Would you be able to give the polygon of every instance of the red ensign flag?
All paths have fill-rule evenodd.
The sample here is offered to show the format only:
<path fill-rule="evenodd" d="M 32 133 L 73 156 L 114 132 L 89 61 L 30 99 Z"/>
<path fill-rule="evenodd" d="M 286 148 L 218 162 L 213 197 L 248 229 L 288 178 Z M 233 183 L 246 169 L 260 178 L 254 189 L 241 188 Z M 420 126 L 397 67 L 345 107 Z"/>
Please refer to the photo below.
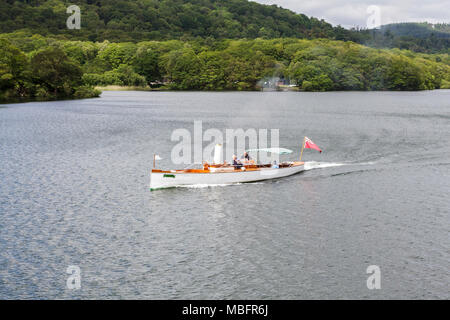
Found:
<path fill-rule="evenodd" d="M 309 148 L 314 149 L 320 152 L 322 152 L 322 150 L 311 140 L 307 137 L 305 137 L 305 141 L 304 148 Z"/>

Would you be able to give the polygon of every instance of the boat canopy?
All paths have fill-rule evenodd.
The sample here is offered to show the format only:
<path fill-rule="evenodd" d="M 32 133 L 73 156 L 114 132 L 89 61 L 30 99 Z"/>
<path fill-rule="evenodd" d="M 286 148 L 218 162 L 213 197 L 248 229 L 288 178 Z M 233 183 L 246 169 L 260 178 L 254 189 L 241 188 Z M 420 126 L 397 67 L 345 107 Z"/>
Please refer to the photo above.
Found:
<path fill-rule="evenodd" d="M 261 148 L 259 149 L 249 149 L 245 151 L 250 152 L 259 152 L 257 151 L 263 152 L 267 152 L 281 154 L 289 154 L 293 152 L 292 150 L 284 148 Z"/>

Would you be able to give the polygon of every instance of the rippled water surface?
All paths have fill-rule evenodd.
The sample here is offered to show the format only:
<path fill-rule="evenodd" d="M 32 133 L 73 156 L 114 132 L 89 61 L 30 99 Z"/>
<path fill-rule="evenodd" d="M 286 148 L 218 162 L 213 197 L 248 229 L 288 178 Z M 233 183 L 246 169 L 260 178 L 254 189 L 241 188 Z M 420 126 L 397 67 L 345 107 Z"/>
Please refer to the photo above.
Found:
<path fill-rule="evenodd" d="M 0 298 L 174 299 L 185 298 L 237 299 L 396 298 L 449 298 L 450 270 L 450 90 L 423 92 L 276 93 L 130 92 L 104 92 L 99 99 L 2 105 L 0 109 Z M 193 120 L 203 120 L 203 128 L 280 128 L 280 146 L 296 150 L 287 159 L 297 159 L 302 138 L 306 134 L 324 150 L 322 154 L 308 150 L 304 154 L 308 171 L 287 178 L 259 183 L 200 188 L 179 188 L 149 192 L 149 175 L 154 151 L 165 158 L 157 164 L 170 169 L 171 133 L 176 128 L 193 129 Z M 367 290 L 366 267 L 377 264 L 381 269 L 381 290 Z M 81 290 L 69 290 L 66 286 L 68 265 L 78 265 L 82 271 Z"/>

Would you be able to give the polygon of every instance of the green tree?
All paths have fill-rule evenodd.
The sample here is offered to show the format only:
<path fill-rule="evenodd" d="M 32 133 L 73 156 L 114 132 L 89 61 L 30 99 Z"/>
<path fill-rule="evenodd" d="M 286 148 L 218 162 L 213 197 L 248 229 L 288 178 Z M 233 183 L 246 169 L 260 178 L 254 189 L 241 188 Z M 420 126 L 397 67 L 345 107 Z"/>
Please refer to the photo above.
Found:
<path fill-rule="evenodd" d="M 206 90 L 222 90 L 226 88 L 225 70 L 225 66 L 226 62 L 223 53 L 214 51 L 210 52 L 204 51 L 199 54 L 199 58 L 201 62 L 202 70 L 199 79 L 199 86 Z"/>
<path fill-rule="evenodd" d="M 44 88 L 49 93 L 55 96 L 70 96 L 75 92 L 74 88 L 81 85 L 81 81 L 82 71 L 79 65 L 68 57 L 62 49 L 58 47 L 50 47 L 39 51 L 31 58 L 32 71 L 34 82 Z"/>
<path fill-rule="evenodd" d="M 170 52 L 162 57 L 161 62 L 163 68 L 164 68 L 166 76 L 171 83 L 171 87 L 175 89 L 187 90 L 192 89 L 200 89 L 200 74 L 202 69 L 202 65 L 201 61 L 190 46 L 185 46 L 184 48 Z"/>
<path fill-rule="evenodd" d="M 421 68 L 412 62 L 410 58 L 399 56 L 393 56 L 389 63 L 389 67 L 387 71 L 386 79 L 388 83 L 388 89 L 399 90 L 419 90 L 426 89 L 424 84 L 424 80 Z"/>
<path fill-rule="evenodd" d="M 30 89 L 29 77 L 30 75 L 28 71 L 29 66 L 28 64 L 28 60 L 24 53 L 14 46 L 9 42 L 5 40 L 0 40 L 0 97 L 5 95 L 9 92 L 8 94 L 14 96 L 25 96 Z"/>
<path fill-rule="evenodd" d="M 137 47 L 134 43 L 112 43 L 107 45 L 102 49 L 101 49 L 98 55 L 98 58 L 108 63 L 112 68 L 116 68 L 123 64 L 129 65 L 133 63 L 133 59 L 134 59 Z"/>
<path fill-rule="evenodd" d="M 159 59 L 159 55 L 157 51 L 152 49 L 147 46 L 140 46 L 137 51 L 134 60 L 134 68 L 137 73 L 145 77 L 148 84 L 153 81 L 159 80 L 161 79 L 161 75 L 158 63 Z"/>

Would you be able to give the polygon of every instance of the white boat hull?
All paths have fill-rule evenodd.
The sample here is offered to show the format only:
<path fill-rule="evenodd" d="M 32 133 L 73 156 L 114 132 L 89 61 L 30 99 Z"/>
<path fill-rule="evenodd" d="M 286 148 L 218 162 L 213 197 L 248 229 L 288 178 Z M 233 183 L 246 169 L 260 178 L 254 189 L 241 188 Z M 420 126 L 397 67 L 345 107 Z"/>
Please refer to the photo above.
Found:
<path fill-rule="evenodd" d="M 236 170 L 229 172 L 209 172 L 205 173 L 173 171 L 157 172 L 151 172 L 150 190 L 190 185 L 216 185 L 240 183 L 260 181 L 264 180 L 280 178 L 292 175 L 300 172 L 304 170 L 304 162 L 296 162 L 293 166 L 281 168 L 262 168 L 258 170 L 245 170 L 247 171 Z"/>

